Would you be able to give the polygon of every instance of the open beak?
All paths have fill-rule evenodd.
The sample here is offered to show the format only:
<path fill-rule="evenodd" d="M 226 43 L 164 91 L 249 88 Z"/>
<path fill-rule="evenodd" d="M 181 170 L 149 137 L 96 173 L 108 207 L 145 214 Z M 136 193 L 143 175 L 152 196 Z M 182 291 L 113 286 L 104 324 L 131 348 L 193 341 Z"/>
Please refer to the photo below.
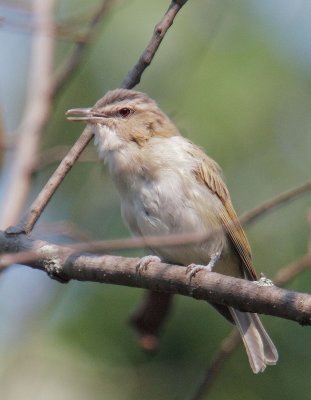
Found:
<path fill-rule="evenodd" d="M 102 121 L 105 117 L 105 115 L 102 115 L 97 113 L 91 108 L 78 108 L 76 109 L 71 109 L 67 111 L 66 110 L 67 119 L 71 121 L 80 121 L 90 123 L 94 123 Z"/>

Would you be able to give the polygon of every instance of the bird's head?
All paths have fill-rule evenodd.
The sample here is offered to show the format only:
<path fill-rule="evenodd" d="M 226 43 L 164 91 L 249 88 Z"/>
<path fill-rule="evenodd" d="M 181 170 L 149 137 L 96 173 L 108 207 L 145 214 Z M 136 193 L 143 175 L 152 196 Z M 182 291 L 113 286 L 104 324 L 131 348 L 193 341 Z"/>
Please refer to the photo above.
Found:
<path fill-rule="evenodd" d="M 93 107 L 82 109 L 71 109 L 66 112 L 69 120 L 82 121 L 93 125 L 97 140 L 100 145 L 106 146 L 106 150 L 114 150 L 129 143 L 134 144 L 139 147 L 143 147 L 152 137 L 167 137 L 179 135 L 179 132 L 171 121 L 160 109 L 154 100 L 143 93 L 131 90 L 121 89 L 116 89 L 106 93 Z"/>

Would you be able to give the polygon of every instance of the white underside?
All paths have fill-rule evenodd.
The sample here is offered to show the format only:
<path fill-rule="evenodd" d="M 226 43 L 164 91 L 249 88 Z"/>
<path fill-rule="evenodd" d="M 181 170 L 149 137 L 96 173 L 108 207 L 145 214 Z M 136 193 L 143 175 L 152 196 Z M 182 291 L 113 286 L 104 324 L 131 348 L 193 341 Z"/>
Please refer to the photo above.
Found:
<path fill-rule="evenodd" d="M 148 162 L 152 162 L 158 173 L 156 179 L 150 180 L 144 180 L 139 174 L 129 173 L 123 164 L 132 160 L 131 147 L 121 140 L 115 132 L 109 128 L 101 126 L 95 130 L 99 156 L 107 163 L 110 170 L 120 192 L 122 215 L 130 230 L 137 236 L 158 236 L 182 233 L 212 233 L 211 239 L 201 244 L 158 249 L 154 249 L 155 253 L 166 260 L 186 265 L 192 263 L 207 264 L 211 256 L 216 253 L 221 253 L 228 248 L 227 236 L 213 216 L 222 205 L 218 197 L 205 186 L 195 180 L 192 172 L 195 167 L 196 160 L 190 157 L 187 151 L 190 145 L 188 141 L 178 136 L 167 138 L 155 138 L 150 141 L 148 149 Z M 122 173 L 118 174 L 118 168 L 123 165 Z"/>

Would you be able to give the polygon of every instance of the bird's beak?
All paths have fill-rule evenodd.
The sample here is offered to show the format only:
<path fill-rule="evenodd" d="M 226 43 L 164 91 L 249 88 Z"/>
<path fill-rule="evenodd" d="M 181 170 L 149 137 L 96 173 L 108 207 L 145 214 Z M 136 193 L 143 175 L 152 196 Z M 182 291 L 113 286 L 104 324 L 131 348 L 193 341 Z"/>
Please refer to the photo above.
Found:
<path fill-rule="evenodd" d="M 76 109 L 71 109 L 67 111 L 66 110 L 67 119 L 73 121 L 80 121 L 91 122 L 89 121 L 92 116 L 92 109 L 90 108 L 78 108 Z"/>
<path fill-rule="evenodd" d="M 93 112 L 95 111 L 91 108 L 79 108 L 75 109 L 71 109 L 67 111 L 66 110 L 67 119 L 71 121 L 80 121 L 90 123 L 95 123 L 101 121 L 105 118 L 105 115 L 103 115 Z"/>

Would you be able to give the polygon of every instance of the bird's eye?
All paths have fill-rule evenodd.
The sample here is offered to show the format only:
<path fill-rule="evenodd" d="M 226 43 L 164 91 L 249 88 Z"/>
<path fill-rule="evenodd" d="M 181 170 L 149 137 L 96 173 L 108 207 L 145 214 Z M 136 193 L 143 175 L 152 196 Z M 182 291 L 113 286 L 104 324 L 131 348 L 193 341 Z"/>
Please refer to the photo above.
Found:
<path fill-rule="evenodd" d="M 123 118 L 125 118 L 129 116 L 132 112 L 133 111 L 129 108 L 123 107 L 125 108 L 121 108 L 118 112 L 119 115 Z"/>

